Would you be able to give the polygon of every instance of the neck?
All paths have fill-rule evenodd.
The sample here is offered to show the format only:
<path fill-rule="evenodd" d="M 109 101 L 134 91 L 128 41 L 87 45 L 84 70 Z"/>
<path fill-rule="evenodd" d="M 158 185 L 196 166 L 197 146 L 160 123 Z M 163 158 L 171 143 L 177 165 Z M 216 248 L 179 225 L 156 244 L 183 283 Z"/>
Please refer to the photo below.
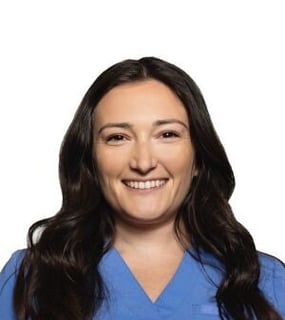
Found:
<path fill-rule="evenodd" d="M 143 252 L 150 251 L 155 252 L 163 250 L 179 250 L 184 251 L 184 248 L 178 239 L 174 227 L 174 221 L 170 221 L 162 225 L 140 226 L 136 226 L 125 222 L 121 220 L 116 220 L 116 231 L 114 245 L 119 251 L 134 250 Z"/>

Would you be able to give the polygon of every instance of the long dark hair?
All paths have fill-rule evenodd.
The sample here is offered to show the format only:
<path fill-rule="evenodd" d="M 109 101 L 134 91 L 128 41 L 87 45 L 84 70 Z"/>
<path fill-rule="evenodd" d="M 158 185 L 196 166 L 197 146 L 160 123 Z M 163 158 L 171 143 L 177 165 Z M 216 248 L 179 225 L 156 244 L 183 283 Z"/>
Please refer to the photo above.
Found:
<path fill-rule="evenodd" d="M 194 179 L 176 220 L 176 235 L 182 239 L 180 227 L 182 221 L 187 234 L 191 236 L 191 244 L 198 260 L 203 264 L 201 249 L 213 255 L 223 264 L 223 279 L 217 290 L 216 299 L 221 319 L 246 319 L 277 320 L 281 318 L 269 303 L 258 288 L 260 269 L 257 253 L 252 237 L 244 227 L 236 221 L 228 202 L 235 185 L 234 176 L 225 152 L 212 124 L 203 96 L 194 81 L 182 70 L 170 63 L 153 57 L 146 57 L 138 60 L 126 60 L 116 64 L 105 71 L 99 76 L 86 93 L 63 140 L 60 153 L 59 173 L 63 199 L 61 208 L 55 216 L 35 223 L 30 227 L 28 238 L 28 249 L 22 262 L 17 279 L 14 295 L 15 310 L 19 320 L 52 319 L 64 319 L 75 320 L 90 319 L 96 312 L 107 295 L 103 281 L 98 270 L 98 265 L 102 257 L 111 246 L 114 233 L 114 221 L 111 211 L 102 194 L 96 178 L 96 171 L 92 155 L 94 109 L 102 97 L 114 87 L 125 83 L 155 79 L 164 83 L 182 100 L 188 114 L 190 124 L 190 134 L 195 151 L 195 163 L 198 174 Z"/>

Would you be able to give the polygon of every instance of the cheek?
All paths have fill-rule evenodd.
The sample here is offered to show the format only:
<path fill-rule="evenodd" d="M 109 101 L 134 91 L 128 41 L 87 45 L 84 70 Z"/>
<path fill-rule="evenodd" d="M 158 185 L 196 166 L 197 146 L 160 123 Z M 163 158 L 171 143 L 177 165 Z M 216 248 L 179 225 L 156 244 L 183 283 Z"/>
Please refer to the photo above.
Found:
<path fill-rule="evenodd" d="M 98 176 L 100 183 L 104 185 L 114 178 L 118 177 L 122 171 L 124 167 L 125 163 L 124 158 L 120 152 L 114 154 L 114 152 L 110 152 L 98 149 L 95 154 L 94 159 L 96 164 L 98 175 Z"/>
<path fill-rule="evenodd" d="M 165 153 L 164 154 L 161 158 L 161 160 L 170 171 L 175 175 L 179 176 L 183 176 L 184 179 L 187 180 L 186 177 L 191 176 L 194 162 L 194 155 L 193 150 L 187 146 L 183 147 L 185 148 L 179 148 L 181 149 L 176 151 L 178 152 L 169 152 L 169 151 Z"/>

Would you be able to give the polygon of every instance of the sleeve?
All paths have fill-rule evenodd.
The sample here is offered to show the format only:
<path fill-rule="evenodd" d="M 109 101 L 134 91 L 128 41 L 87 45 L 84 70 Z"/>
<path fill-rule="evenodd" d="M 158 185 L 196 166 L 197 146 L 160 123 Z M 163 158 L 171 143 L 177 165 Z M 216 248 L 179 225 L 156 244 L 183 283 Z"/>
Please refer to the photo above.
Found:
<path fill-rule="evenodd" d="M 17 320 L 14 312 L 13 303 L 13 292 L 16 280 L 17 272 L 18 268 L 20 264 L 24 254 L 24 250 L 17 250 L 11 257 L 2 270 L 0 274 L 0 320 Z"/>
<path fill-rule="evenodd" d="M 276 303 L 276 307 L 282 317 L 282 319 L 285 319 L 285 266 L 282 262 L 277 259 L 276 258 L 274 264 L 273 281 L 273 290 L 274 296 Z"/>

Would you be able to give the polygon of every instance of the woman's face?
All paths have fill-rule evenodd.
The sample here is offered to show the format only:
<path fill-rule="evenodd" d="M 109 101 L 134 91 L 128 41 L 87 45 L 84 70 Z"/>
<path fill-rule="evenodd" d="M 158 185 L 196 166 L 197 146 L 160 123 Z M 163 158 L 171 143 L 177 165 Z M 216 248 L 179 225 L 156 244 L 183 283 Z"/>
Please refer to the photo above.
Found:
<path fill-rule="evenodd" d="M 93 154 L 97 167 L 99 182 L 105 197 L 115 211 L 117 219 L 122 219 L 126 222 L 138 225 L 154 224 L 169 221 L 174 218 L 190 187 L 193 171 L 194 152 L 189 133 L 189 123 L 186 111 L 181 101 L 167 86 L 157 80 L 147 80 L 118 86 L 109 91 L 98 104 L 94 112 L 94 139 Z"/>

